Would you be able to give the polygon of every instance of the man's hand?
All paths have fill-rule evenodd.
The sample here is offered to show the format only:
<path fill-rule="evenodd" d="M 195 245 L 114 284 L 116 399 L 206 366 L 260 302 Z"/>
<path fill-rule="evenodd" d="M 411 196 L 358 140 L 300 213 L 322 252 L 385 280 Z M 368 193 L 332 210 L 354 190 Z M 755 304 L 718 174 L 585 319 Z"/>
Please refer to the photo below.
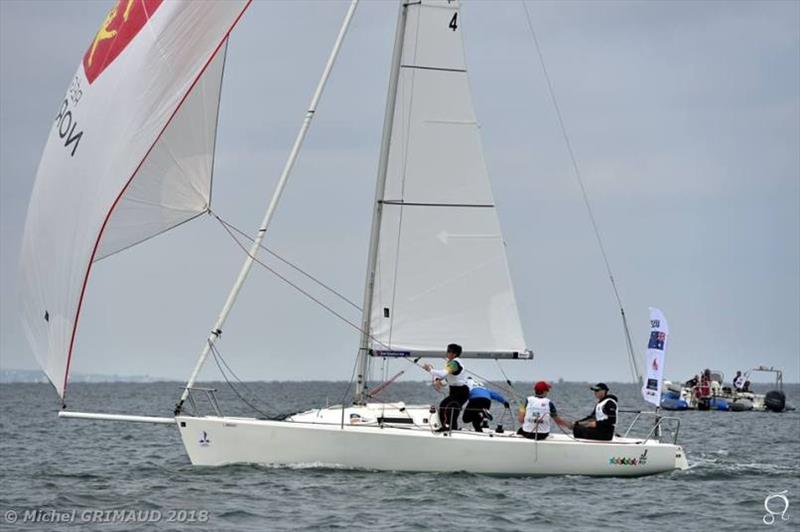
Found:
<path fill-rule="evenodd" d="M 427 371 L 429 371 L 432 369 L 432 365 L 428 363 L 424 363 L 421 367 Z"/>

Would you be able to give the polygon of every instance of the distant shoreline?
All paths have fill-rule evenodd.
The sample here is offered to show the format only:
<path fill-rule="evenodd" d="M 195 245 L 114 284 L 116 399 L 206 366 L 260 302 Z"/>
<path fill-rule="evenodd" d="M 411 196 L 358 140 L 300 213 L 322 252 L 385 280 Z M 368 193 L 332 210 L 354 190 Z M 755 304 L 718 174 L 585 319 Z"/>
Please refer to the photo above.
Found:
<path fill-rule="evenodd" d="M 110 383 L 131 384 L 176 383 L 181 384 L 185 380 L 172 378 L 155 377 L 146 375 L 134 375 L 130 376 L 110 374 L 87 374 L 77 373 L 70 376 L 70 384 L 106 384 Z M 36 370 L 0 370 L 0 384 L 50 384 L 44 372 Z M 284 384 L 299 383 L 348 383 L 344 380 L 310 379 L 275 379 L 269 380 L 257 379 L 243 382 L 254 383 Z M 561 384 L 593 384 L 593 382 L 585 381 L 575 381 L 559 379 L 552 381 Z M 619 381 L 606 381 L 611 386 L 632 385 L 635 383 Z M 400 381 L 413 383 L 420 382 L 425 382 L 429 380 L 424 378 L 416 380 Z M 755 381 L 755 385 L 771 384 L 775 381 Z M 532 384 L 532 381 L 516 381 L 516 384 Z M 203 381 L 204 382 L 224 382 L 223 379 Z M 800 383 L 794 382 L 784 382 L 784 385 L 796 385 Z"/>

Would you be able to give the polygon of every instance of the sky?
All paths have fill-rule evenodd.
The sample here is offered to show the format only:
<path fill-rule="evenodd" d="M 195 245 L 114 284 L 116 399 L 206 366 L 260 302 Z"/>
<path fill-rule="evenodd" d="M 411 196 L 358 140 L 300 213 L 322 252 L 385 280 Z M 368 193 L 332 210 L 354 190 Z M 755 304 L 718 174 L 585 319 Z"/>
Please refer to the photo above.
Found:
<path fill-rule="evenodd" d="M 663 309 L 671 325 L 665 377 L 682 380 L 708 366 L 728 374 L 762 364 L 783 368 L 786 381 L 800 382 L 800 1 L 632 2 L 528 2 L 528 7 L 623 302 L 639 358 L 643 359 L 648 331 L 648 305 Z M 617 306 L 580 193 L 520 1 L 466 1 L 460 17 L 473 96 L 526 340 L 535 355 L 534 362 L 503 362 L 502 368 L 512 380 L 630 381 L 625 342 Z M 359 7 L 269 236 L 268 246 L 358 302 L 361 297 L 397 3 L 365 0 Z M 76 343 L 71 371 L 186 379 L 242 263 L 243 254 L 212 219 L 205 217 L 99 263 L 93 270 Z M 236 226 L 252 230 L 258 225 L 345 13 L 344 1 L 256 1 L 235 30 L 229 46 L 220 111 L 213 208 Z M 38 367 L 21 330 L 17 306 L 19 252 L 29 195 L 51 120 L 85 49 L 111 6 L 111 1 L 0 1 L 0 368 L 31 369 Z M 268 273 L 256 267 L 225 328 L 219 348 L 239 376 L 247 380 L 350 379 L 359 335 Z M 483 376 L 499 377 L 495 362 L 471 362 L 470 367 Z M 405 379 L 424 379 L 425 373 L 396 361 L 386 372 L 406 370 Z M 216 368 L 207 366 L 203 378 L 219 378 Z"/>

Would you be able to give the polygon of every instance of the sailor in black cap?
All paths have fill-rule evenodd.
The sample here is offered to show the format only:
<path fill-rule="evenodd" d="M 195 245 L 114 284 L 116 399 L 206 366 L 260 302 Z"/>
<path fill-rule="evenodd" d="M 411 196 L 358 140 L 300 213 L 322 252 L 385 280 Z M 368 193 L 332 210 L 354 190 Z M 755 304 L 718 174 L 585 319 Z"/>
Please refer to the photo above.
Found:
<path fill-rule="evenodd" d="M 617 397 L 609 393 L 609 389 L 606 384 L 601 382 L 591 387 L 597 401 L 594 411 L 588 416 L 575 422 L 573 426 L 573 433 L 576 438 L 607 441 L 613 439 L 617 416 Z"/>

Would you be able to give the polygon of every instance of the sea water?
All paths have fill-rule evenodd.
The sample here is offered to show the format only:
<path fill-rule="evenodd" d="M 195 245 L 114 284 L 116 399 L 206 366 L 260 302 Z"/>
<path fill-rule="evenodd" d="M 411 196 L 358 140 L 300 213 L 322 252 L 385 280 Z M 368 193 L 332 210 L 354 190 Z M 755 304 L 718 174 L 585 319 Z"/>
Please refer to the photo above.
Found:
<path fill-rule="evenodd" d="M 498 477 L 470 474 L 437 474 L 320 469 L 311 464 L 282 467 L 243 465 L 209 468 L 191 467 L 174 426 L 57 419 L 59 402 L 48 384 L 5 384 L 0 387 L 0 486 L 0 530 L 259 530 L 308 529 L 385 530 L 461 529 L 480 530 L 657 530 L 797 530 L 800 523 L 800 412 L 669 412 L 681 420 L 679 440 L 687 452 L 691 469 L 642 478 L 536 477 Z M 169 382 L 141 384 L 70 384 L 68 408 L 74 410 L 169 416 L 183 384 Z M 285 413 L 342 402 L 349 384 L 338 382 L 238 384 L 239 393 L 265 414 Z M 561 415 L 572 420 L 589 414 L 594 400 L 587 383 L 556 383 L 551 395 Z M 395 383 L 382 394 L 384 399 L 435 405 L 442 396 L 424 383 Z M 224 382 L 211 384 L 219 390 L 221 409 L 228 415 L 256 415 Z M 634 384 L 612 384 L 624 410 L 645 407 Z M 800 385 L 786 386 L 789 403 L 800 406 Z M 514 421 L 499 408 L 494 418 L 512 430 Z M 520 397 L 528 392 L 530 383 L 515 385 Z M 626 428 L 633 415 L 623 414 L 618 427 Z"/>

